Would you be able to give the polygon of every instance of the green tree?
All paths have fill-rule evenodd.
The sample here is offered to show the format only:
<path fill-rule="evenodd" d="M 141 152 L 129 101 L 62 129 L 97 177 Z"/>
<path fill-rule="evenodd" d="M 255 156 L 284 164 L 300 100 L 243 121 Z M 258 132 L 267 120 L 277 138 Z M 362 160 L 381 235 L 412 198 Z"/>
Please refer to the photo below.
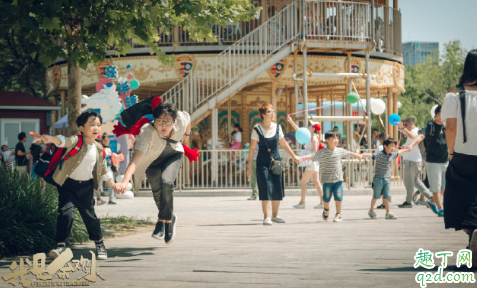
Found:
<path fill-rule="evenodd" d="M 161 32 L 167 32 L 173 27 L 182 27 L 189 32 L 190 37 L 195 40 L 217 41 L 211 29 L 211 25 L 225 26 L 228 21 L 234 23 L 251 19 L 258 10 L 247 0 L 127 0 L 115 1 L 93 0 L 86 1 L 68 0 L 41 1 L 31 0 L 8 0 L 0 2 L 1 19 L 0 35 L 3 39 L 7 30 L 13 29 L 16 34 L 30 42 L 29 49 L 31 57 L 38 60 L 45 65 L 51 65 L 58 58 L 66 59 L 68 67 L 68 103 L 69 117 L 68 121 L 70 133 L 77 133 L 75 120 L 80 113 L 81 85 L 80 71 L 90 63 L 95 63 L 104 59 L 108 50 L 114 50 L 123 55 L 132 48 L 125 39 L 133 38 L 135 42 L 146 44 L 164 63 L 172 63 L 155 43 L 159 38 Z"/>
<path fill-rule="evenodd" d="M 28 93 L 36 97 L 42 98 L 46 97 L 45 77 L 46 67 L 40 63 L 37 56 L 33 58 L 30 55 L 31 53 L 28 39 L 18 37 L 13 29 L 9 29 L 0 40 L 0 51 L 2 51 L 2 57 L 0 57 L 0 80 L 0 91 L 16 91 Z"/>
<path fill-rule="evenodd" d="M 404 118 L 410 117 L 414 118 L 418 127 L 423 127 L 431 118 L 430 109 L 437 104 L 442 104 L 446 94 L 449 89 L 458 84 L 459 79 L 462 74 L 463 66 L 467 52 L 458 39 L 444 44 L 444 50 L 440 58 L 437 50 L 427 57 L 426 61 L 415 66 L 409 65 L 406 67 L 405 86 L 406 92 L 400 95 L 398 99 L 402 104 L 399 114 Z"/>

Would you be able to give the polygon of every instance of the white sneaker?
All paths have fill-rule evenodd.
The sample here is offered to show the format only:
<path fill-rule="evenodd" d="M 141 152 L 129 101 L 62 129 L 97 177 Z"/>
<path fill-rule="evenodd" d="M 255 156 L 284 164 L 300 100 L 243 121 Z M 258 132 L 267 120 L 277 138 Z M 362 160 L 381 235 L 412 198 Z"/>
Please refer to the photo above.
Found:
<path fill-rule="evenodd" d="M 272 219 L 270 219 L 274 222 L 279 223 L 286 223 L 284 219 L 279 216 L 275 217 L 272 217 Z"/>
<path fill-rule="evenodd" d="M 305 204 L 301 204 L 299 203 L 295 205 L 293 205 L 294 208 L 299 209 L 305 209 Z"/>
<path fill-rule="evenodd" d="M 372 219 L 376 219 L 377 217 L 376 213 L 373 211 L 368 211 L 368 216 Z"/>
<path fill-rule="evenodd" d="M 272 221 L 270 217 L 268 217 L 263 220 L 263 225 L 272 225 Z"/>
<path fill-rule="evenodd" d="M 334 216 L 333 222 L 342 222 L 342 217 L 340 213 L 336 213 L 335 218 Z"/>
<path fill-rule="evenodd" d="M 386 220 L 396 220 L 399 218 L 390 213 L 387 213 L 385 217 Z"/>
<path fill-rule="evenodd" d="M 322 203 L 314 207 L 314 209 L 320 209 L 324 208 L 324 204 Z"/>

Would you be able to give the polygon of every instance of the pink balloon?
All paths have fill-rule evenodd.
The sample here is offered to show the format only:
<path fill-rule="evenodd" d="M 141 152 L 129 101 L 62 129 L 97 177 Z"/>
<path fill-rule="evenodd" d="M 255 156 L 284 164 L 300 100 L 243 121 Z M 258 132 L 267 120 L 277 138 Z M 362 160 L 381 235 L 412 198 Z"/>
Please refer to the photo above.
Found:
<path fill-rule="evenodd" d="M 96 85 L 96 92 L 100 92 L 103 88 L 104 89 L 107 83 L 113 83 L 112 79 L 102 78 L 100 78 Z"/>
<path fill-rule="evenodd" d="M 127 77 L 128 79 L 132 79 L 134 77 L 132 73 L 129 73 Z"/>

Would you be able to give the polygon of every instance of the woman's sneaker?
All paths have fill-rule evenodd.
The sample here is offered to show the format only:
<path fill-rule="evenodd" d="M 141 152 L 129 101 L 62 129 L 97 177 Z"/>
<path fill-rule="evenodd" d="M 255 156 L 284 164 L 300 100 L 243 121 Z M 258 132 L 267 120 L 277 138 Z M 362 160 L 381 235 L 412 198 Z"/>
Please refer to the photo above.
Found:
<path fill-rule="evenodd" d="M 333 221 L 334 222 L 342 222 L 342 217 L 340 213 L 336 213 L 334 218 Z"/>
<path fill-rule="evenodd" d="M 386 220 L 396 220 L 399 218 L 390 213 L 387 213 L 385 217 Z"/>
<path fill-rule="evenodd" d="M 106 260 L 107 258 L 107 252 L 103 241 L 101 240 L 100 242 L 96 242 L 95 240 L 96 248 L 96 258 L 99 260 Z"/>
<path fill-rule="evenodd" d="M 52 249 L 49 253 L 49 257 L 53 259 L 55 259 L 60 256 L 60 254 L 66 250 L 66 246 L 61 244 L 59 244 L 56 249 Z"/>
<path fill-rule="evenodd" d="M 268 217 L 263 220 L 263 225 L 272 225 L 272 221 L 270 217 Z"/>
<path fill-rule="evenodd" d="M 374 211 L 368 211 L 368 216 L 372 219 L 377 219 L 377 215 L 376 214 Z"/>
<path fill-rule="evenodd" d="M 299 209 L 305 209 L 305 204 L 301 204 L 299 203 L 295 205 L 293 205 L 294 208 Z"/>

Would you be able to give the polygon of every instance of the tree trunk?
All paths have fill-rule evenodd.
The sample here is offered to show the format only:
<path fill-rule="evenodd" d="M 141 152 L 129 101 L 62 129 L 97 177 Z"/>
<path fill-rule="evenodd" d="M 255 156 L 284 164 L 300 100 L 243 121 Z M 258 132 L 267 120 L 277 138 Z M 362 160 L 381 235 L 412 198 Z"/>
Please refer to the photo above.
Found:
<path fill-rule="evenodd" d="M 81 113 L 81 68 L 77 66 L 70 60 L 68 60 L 68 95 L 67 99 L 68 105 L 68 115 L 69 135 L 74 135 L 79 134 L 79 130 L 76 124 L 76 120 Z"/>

